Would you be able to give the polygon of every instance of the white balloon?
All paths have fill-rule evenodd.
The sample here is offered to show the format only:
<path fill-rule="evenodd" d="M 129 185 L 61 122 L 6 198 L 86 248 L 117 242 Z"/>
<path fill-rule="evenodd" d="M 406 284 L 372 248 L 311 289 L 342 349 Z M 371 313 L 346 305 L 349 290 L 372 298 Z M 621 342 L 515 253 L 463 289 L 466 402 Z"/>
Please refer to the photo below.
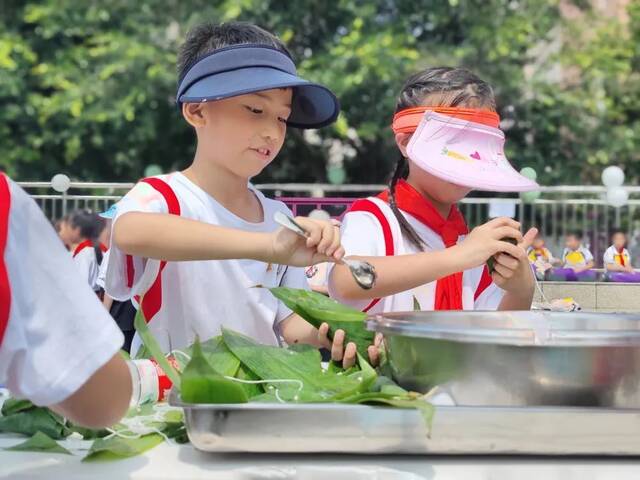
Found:
<path fill-rule="evenodd" d="M 627 204 L 628 200 L 628 194 L 627 190 L 622 187 L 617 187 L 607 189 L 607 196 L 606 194 L 607 203 L 612 206 L 618 208 L 623 206 Z"/>
<path fill-rule="evenodd" d="M 321 221 L 330 221 L 331 217 L 329 213 L 327 211 L 320 209 L 314 209 L 308 214 L 308 218 Z"/>
<path fill-rule="evenodd" d="M 70 186 L 70 179 L 67 175 L 63 174 L 56 174 L 51 180 L 51 187 L 58 192 L 63 193 L 67 191 Z"/>
<path fill-rule="evenodd" d="M 623 170 L 619 167 L 615 166 L 609 166 L 603 170 L 602 175 L 602 181 L 605 186 L 609 188 L 615 187 L 619 187 L 623 185 L 625 177 Z"/>

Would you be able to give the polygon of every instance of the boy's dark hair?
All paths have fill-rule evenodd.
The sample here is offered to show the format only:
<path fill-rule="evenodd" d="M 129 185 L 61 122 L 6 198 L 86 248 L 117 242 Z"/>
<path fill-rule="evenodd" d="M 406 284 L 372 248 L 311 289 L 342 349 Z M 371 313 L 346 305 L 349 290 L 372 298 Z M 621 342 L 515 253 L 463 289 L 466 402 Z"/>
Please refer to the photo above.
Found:
<path fill-rule="evenodd" d="M 402 88 L 396 103 L 396 112 L 409 108 L 422 106 L 426 101 L 432 106 L 479 108 L 495 111 L 496 107 L 494 94 L 490 85 L 468 70 L 462 68 L 442 67 L 434 67 L 419 72 L 409 77 Z M 395 188 L 398 181 L 408 175 L 408 161 L 402 154 L 396 164 L 395 169 L 389 184 L 389 205 L 398 221 L 402 231 L 420 251 L 425 247 L 424 243 L 417 233 L 397 208 L 395 198 Z"/>
<path fill-rule="evenodd" d="M 611 231 L 610 238 L 618 234 L 624 235 L 626 239 L 627 233 L 623 229 L 619 228 L 615 228 Z"/>
<path fill-rule="evenodd" d="M 576 239 L 580 241 L 583 239 L 583 235 L 581 231 L 577 230 L 571 230 L 573 231 L 569 231 L 566 235 L 568 237 L 575 237 Z"/>
<path fill-rule="evenodd" d="M 182 80 L 190 68 L 202 58 L 214 51 L 231 45 L 254 44 L 272 47 L 291 57 L 290 53 L 282 41 L 269 32 L 253 24 L 245 22 L 231 22 L 219 24 L 207 22 L 195 26 L 190 29 L 179 51 L 177 64 L 178 72 L 178 84 Z"/>
<path fill-rule="evenodd" d="M 98 264 L 101 263 L 103 256 L 99 243 L 98 238 L 106 227 L 106 220 L 90 210 L 77 210 L 69 215 L 69 221 L 72 228 L 79 228 L 81 237 L 86 240 L 90 240 L 92 243 L 95 251 Z"/>

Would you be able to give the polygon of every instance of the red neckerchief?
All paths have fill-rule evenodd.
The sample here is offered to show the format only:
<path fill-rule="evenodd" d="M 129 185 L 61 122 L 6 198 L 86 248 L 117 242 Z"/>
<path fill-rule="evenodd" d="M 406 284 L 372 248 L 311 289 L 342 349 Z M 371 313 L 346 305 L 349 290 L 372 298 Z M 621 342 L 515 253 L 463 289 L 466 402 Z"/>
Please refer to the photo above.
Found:
<path fill-rule="evenodd" d="M 8 238 L 9 219 L 11 203 L 11 197 L 10 188 L 7 177 L 0 171 L 0 348 L 2 345 L 2 341 L 8 325 L 11 307 L 11 290 L 9 281 L 8 270 L 5 257 Z"/>
<path fill-rule="evenodd" d="M 468 229 L 463 216 L 456 206 L 452 205 L 448 218 L 444 219 L 434 206 L 416 190 L 404 180 L 400 180 L 397 184 L 395 190 L 395 200 L 398 208 L 414 217 L 441 237 L 446 248 L 456 245 L 459 237 L 468 233 Z M 437 280 L 436 287 L 434 310 L 462 310 L 462 271 Z M 388 203 L 388 191 L 384 191 L 377 196 Z"/>
<path fill-rule="evenodd" d="M 624 267 L 625 266 L 624 251 L 624 247 L 621 248 L 616 250 L 618 253 L 620 261 L 620 265 Z"/>

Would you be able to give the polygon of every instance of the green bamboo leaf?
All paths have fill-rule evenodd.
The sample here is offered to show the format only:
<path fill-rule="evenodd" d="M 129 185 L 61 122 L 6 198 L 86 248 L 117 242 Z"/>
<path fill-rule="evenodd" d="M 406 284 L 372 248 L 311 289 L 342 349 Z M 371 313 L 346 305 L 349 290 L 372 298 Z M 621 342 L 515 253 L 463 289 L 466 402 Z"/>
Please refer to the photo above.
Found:
<path fill-rule="evenodd" d="M 55 440 L 65 438 L 73 432 L 66 426 L 64 419 L 45 408 L 37 407 L 30 410 L 22 411 L 11 415 L 0 417 L 0 432 L 17 433 L 31 436 L 40 431 Z"/>
<path fill-rule="evenodd" d="M 43 432 L 38 431 L 30 438 L 24 442 L 4 449 L 10 451 L 34 452 L 57 453 L 72 455 L 70 451 L 60 445 L 54 440 Z"/>
<path fill-rule="evenodd" d="M 343 305 L 319 293 L 302 289 L 296 289 L 285 287 L 277 287 L 269 289 L 272 294 L 292 310 L 318 329 L 325 322 L 329 324 L 329 338 L 333 339 L 334 332 L 340 329 L 345 331 L 345 342 L 355 342 L 358 351 L 364 358 L 368 358 L 367 349 L 373 342 L 375 333 L 367 330 L 365 324 L 367 316 L 364 312 Z"/>
<path fill-rule="evenodd" d="M 123 438 L 115 436 L 105 439 L 101 438 L 94 441 L 86 457 L 83 458 L 83 462 L 105 461 L 123 459 L 139 455 L 153 448 L 163 442 L 164 438 L 155 432 L 135 439 Z"/>
<path fill-rule="evenodd" d="M 248 402 L 248 397 L 244 389 L 240 383 L 235 382 L 220 375 L 206 359 L 203 354 L 200 344 L 197 338 L 192 349 L 192 355 L 191 359 L 185 368 L 182 375 L 182 383 L 181 396 L 182 400 L 188 403 L 202 403 L 206 404 L 219 403 L 244 403 Z"/>
<path fill-rule="evenodd" d="M 134 325 L 144 345 L 149 351 L 155 360 L 169 378 L 176 389 L 180 390 L 180 378 L 179 374 L 171 364 L 167 360 L 161 348 L 153 335 L 150 331 L 146 322 L 141 308 L 139 308 L 134 319 Z M 140 300 L 140 304 L 142 304 L 142 297 Z"/>

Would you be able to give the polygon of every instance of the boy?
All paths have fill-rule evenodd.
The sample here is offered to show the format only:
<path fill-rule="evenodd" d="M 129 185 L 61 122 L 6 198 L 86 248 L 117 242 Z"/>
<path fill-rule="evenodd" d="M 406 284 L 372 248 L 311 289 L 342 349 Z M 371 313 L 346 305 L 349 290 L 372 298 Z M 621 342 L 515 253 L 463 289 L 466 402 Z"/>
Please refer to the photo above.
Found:
<path fill-rule="evenodd" d="M 284 265 L 305 266 L 325 261 L 337 261 L 343 256 L 338 229 L 329 223 L 302 218 L 296 220 L 311 233 L 306 241 L 286 230 L 279 229 L 273 218 L 276 211 L 291 214 L 284 204 L 266 198 L 248 182 L 272 162 L 283 145 L 287 127 L 316 128 L 332 123 L 340 112 L 337 100 L 329 90 L 298 77 L 288 51 L 278 38 L 254 25 L 242 23 L 204 24 L 196 27 L 188 35 L 179 55 L 179 83 L 177 102 L 184 118 L 196 132 L 197 146 L 193 162 L 186 170 L 142 181 L 119 202 L 112 232 L 112 243 L 105 286 L 108 294 L 119 301 L 144 294 L 141 306 L 151 329 L 165 351 L 187 347 L 197 334 L 202 340 L 218 335 L 223 326 L 237 330 L 264 344 L 303 343 L 332 348 L 333 360 L 343 359 L 347 366 L 355 361 L 355 345 L 343 346 L 344 332 L 335 334 L 333 346 L 327 339 L 328 326 L 324 325 L 318 330 L 293 313 L 263 288 L 251 288 L 257 285 L 307 288 L 304 270 Z M 132 352 L 139 345 L 135 338 Z"/>
<path fill-rule="evenodd" d="M 129 368 L 118 352 L 122 343 L 122 335 L 85 280 L 79 276 L 70 256 L 35 202 L 21 189 L 0 172 L 0 384 L 4 383 L 15 396 L 27 398 L 39 405 L 48 406 L 76 423 L 95 428 L 109 426 L 118 421 L 126 412 L 131 398 L 132 384 Z"/>
<path fill-rule="evenodd" d="M 565 248 L 563 252 L 562 261 L 564 268 L 572 269 L 576 273 L 581 273 L 591 269 L 594 267 L 593 255 L 591 253 L 587 248 L 582 245 L 582 233 L 578 231 L 575 231 L 568 234 L 565 239 Z"/>

